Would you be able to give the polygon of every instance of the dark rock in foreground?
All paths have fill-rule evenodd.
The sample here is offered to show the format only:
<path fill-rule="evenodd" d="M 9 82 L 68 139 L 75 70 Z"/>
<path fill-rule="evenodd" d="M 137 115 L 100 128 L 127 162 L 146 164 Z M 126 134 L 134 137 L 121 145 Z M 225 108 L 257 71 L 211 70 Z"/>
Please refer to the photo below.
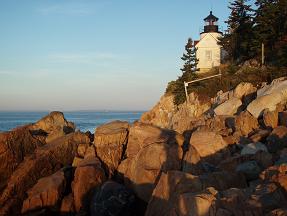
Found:
<path fill-rule="evenodd" d="M 8 181 L 8 185 L 3 192 L 0 198 L 1 207 L 0 210 L 0 215 L 11 214 L 20 209 L 27 190 L 33 186 L 40 178 L 53 174 L 65 165 L 71 164 L 76 153 L 78 143 L 89 143 L 89 139 L 84 133 L 77 132 L 59 138 L 50 143 L 46 145 L 36 149 L 34 153 L 26 157 L 22 163 L 16 169 L 11 176 Z"/>
<path fill-rule="evenodd" d="M 100 188 L 96 189 L 91 200 L 91 216 L 104 216 L 108 215 L 119 216 L 130 216 L 135 214 L 136 213 L 136 209 L 134 209 L 135 197 L 130 190 L 129 190 L 122 185 L 112 181 L 106 181 Z"/>
<path fill-rule="evenodd" d="M 45 142 L 41 142 L 37 137 L 33 135 L 29 129 L 29 125 L 24 127 L 18 128 L 10 132 L 0 133 L 0 192 L 4 188 L 7 183 L 7 180 L 20 163 L 24 160 L 24 157 L 34 152 L 35 149 L 45 144 Z"/>

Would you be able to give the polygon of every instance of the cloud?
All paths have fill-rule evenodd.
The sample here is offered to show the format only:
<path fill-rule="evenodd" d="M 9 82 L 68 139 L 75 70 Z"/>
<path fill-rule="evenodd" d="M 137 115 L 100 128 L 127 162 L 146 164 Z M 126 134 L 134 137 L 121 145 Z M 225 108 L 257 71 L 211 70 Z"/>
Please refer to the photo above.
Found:
<path fill-rule="evenodd" d="M 48 56 L 49 59 L 54 62 L 67 63 L 88 63 L 107 62 L 114 61 L 119 59 L 120 58 L 118 55 L 110 53 L 79 53 L 81 54 L 73 53 L 60 53 L 56 54 L 52 54 Z"/>

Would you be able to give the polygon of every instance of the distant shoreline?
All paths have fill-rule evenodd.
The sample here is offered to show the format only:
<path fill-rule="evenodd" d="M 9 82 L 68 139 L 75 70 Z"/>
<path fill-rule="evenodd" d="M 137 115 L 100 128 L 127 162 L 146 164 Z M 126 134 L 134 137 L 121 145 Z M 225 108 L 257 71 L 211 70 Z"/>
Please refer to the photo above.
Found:
<path fill-rule="evenodd" d="M 126 113 L 131 112 L 146 112 L 149 110 L 60 110 L 60 112 L 68 113 L 71 112 L 115 112 L 117 113 L 122 112 Z M 15 112 L 28 113 L 32 112 L 36 112 L 40 113 L 41 112 L 47 112 L 49 113 L 56 110 L 10 110 L 12 111 L 8 110 L 0 110 L 0 113 L 11 112 L 9 113 Z"/>

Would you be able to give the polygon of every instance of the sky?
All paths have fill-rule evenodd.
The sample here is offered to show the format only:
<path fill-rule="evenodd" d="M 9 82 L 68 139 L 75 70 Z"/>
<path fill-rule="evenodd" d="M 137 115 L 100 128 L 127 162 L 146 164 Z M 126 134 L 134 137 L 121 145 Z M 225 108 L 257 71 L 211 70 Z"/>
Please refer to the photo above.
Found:
<path fill-rule="evenodd" d="M 187 39 L 191 37 L 195 40 L 199 38 L 199 34 L 204 24 L 203 20 L 212 8 L 213 12 L 219 19 L 219 25 L 226 29 L 224 22 L 229 14 L 228 1 L 220 0 L 143 0 L 139 1 L 129 0 L 0 0 L 0 110 L 13 111 L 59 110 L 63 111 L 78 110 L 147 110 L 156 104 L 164 93 L 167 83 L 177 78 L 181 73 L 180 69 L 183 63 L 181 59 Z"/>

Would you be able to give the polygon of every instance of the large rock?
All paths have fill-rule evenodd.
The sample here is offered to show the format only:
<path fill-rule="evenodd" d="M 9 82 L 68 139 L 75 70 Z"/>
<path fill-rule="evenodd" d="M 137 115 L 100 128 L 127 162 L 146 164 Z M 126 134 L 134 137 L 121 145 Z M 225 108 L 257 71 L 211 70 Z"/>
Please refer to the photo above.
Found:
<path fill-rule="evenodd" d="M 139 198 L 147 202 L 149 200 L 158 178 L 162 172 L 169 170 L 179 170 L 181 167 L 181 163 L 182 151 L 180 147 L 176 146 L 169 146 L 166 144 L 153 144 L 146 147 L 140 150 L 136 157 L 131 160 L 126 177 L 131 181 L 132 188 Z"/>
<path fill-rule="evenodd" d="M 216 205 L 212 207 L 216 212 L 215 216 L 222 215 L 230 215 L 228 216 L 235 215 L 250 215 L 257 216 L 266 215 L 271 211 L 275 209 L 281 208 L 286 206 L 286 198 L 282 189 L 272 182 L 268 184 L 259 184 L 255 187 L 251 187 L 246 189 L 231 188 L 227 190 L 218 192 L 216 195 Z"/>
<path fill-rule="evenodd" d="M 52 174 L 59 170 L 62 166 L 71 164 L 76 153 L 78 144 L 83 143 L 89 143 L 89 139 L 84 133 L 76 132 L 59 138 L 48 144 L 42 147 L 37 148 L 36 150 L 32 155 L 25 157 L 24 161 L 20 164 L 9 179 L 8 184 L 2 194 L 0 198 L 0 215 L 15 214 L 15 215 L 19 214 L 22 202 L 25 196 L 25 192 L 35 184 L 37 180 L 41 178 Z"/>
<path fill-rule="evenodd" d="M 95 157 L 96 157 L 96 154 L 95 147 L 92 145 L 88 147 L 85 152 L 84 158 Z"/>
<path fill-rule="evenodd" d="M 256 207 L 257 206 L 261 207 L 262 211 L 262 212 L 266 213 L 278 208 L 282 207 L 287 205 L 287 200 L 285 194 L 284 189 L 273 183 L 269 183 L 265 184 L 261 184 L 256 187 L 255 190 L 249 199 L 249 203 L 256 203 Z M 266 214 L 261 214 L 264 215 Z"/>
<path fill-rule="evenodd" d="M 235 119 L 235 127 L 236 131 L 238 131 L 241 135 L 245 136 L 249 134 L 256 129 L 259 128 L 258 122 L 257 119 L 252 116 L 249 112 L 245 111 L 246 112 L 241 112 Z"/>
<path fill-rule="evenodd" d="M 251 154 L 255 154 L 259 151 L 263 151 L 268 152 L 267 147 L 263 144 L 259 142 L 255 142 L 257 143 L 251 143 L 245 146 L 244 147 L 241 151 L 241 155 Z"/>
<path fill-rule="evenodd" d="M 282 149 L 286 147 L 287 147 L 287 128 L 284 126 L 279 126 L 278 128 L 277 126 L 267 138 L 267 147 L 270 152 L 273 153 Z"/>
<path fill-rule="evenodd" d="M 215 164 L 221 160 L 224 155 L 228 154 L 228 150 L 227 148 L 228 144 L 223 140 L 222 136 L 215 133 L 216 132 L 202 131 L 197 131 L 192 134 L 192 135 L 190 139 L 190 146 L 193 146 L 194 148 L 198 153 L 200 157 L 201 158 L 207 161 Z M 191 161 L 188 158 L 187 161 Z"/>
<path fill-rule="evenodd" d="M 146 216 L 158 216 L 173 215 L 169 213 L 171 213 L 174 209 L 178 208 L 177 206 L 179 202 L 179 195 L 189 192 L 197 192 L 202 190 L 203 188 L 202 184 L 198 176 L 196 176 L 182 172 L 178 171 L 170 171 L 162 174 L 156 187 L 153 192 L 146 211 Z"/>
<path fill-rule="evenodd" d="M 185 193 L 180 195 L 179 198 L 179 203 L 175 211 L 177 214 L 182 216 L 186 215 L 211 216 L 215 216 L 216 214 L 216 197 L 217 191 L 213 188 L 206 188 L 208 189 L 199 192 L 191 193 Z"/>
<path fill-rule="evenodd" d="M 203 169 L 201 162 L 201 159 L 199 154 L 196 149 L 192 146 L 189 146 L 189 148 L 187 152 L 186 152 L 184 156 L 183 163 L 182 171 L 195 175 L 198 175 L 204 172 Z"/>
<path fill-rule="evenodd" d="M 28 198 L 24 200 L 22 208 L 22 213 L 24 213 L 35 210 L 43 208 L 50 208 L 56 210 L 57 210 L 58 205 L 63 193 L 65 189 L 65 178 L 64 173 L 63 171 L 59 171 L 54 174 L 50 176 L 39 179 L 37 183 L 30 189 L 27 191 L 28 197 Z"/>
<path fill-rule="evenodd" d="M 207 119 L 204 124 L 204 126 L 201 126 L 197 128 L 197 130 L 206 131 L 212 131 L 223 136 L 228 136 L 232 131 L 234 127 L 234 117 L 230 116 L 223 115 L 221 116 L 215 116 L 212 118 Z"/>
<path fill-rule="evenodd" d="M 195 93 L 191 93 L 189 96 L 190 103 L 184 103 L 178 106 L 174 105 L 174 96 L 165 94 L 165 95 L 161 97 L 160 101 L 149 111 L 143 114 L 140 120 L 141 122 L 151 124 L 159 127 L 168 129 L 172 129 L 180 133 L 182 133 L 187 130 L 189 130 L 192 126 L 191 121 L 199 117 L 208 110 L 210 109 L 211 103 L 208 101 L 201 101 Z"/>
<path fill-rule="evenodd" d="M 96 128 L 94 142 L 95 148 L 96 146 L 97 155 L 105 164 L 109 169 L 110 173 L 113 173 L 117 168 L 122 158 L 124 150 L 126 147 L 128 135 L 129 123 L 127 122 L 117 121 L 112 122 L 108 123 Z"/>
<path fill-rule="evenodd" d="M 236 114 L 239 108 L 242 104 L 241 100 L 235 97 L 234 97 L 221 104 L 214 109 L 215 114 L 218 115 L 232 115 Z"/>
<path fill-rule="evenodd" d="M 231 187 L 246 187 L 246 183 L 240 175 L 223 172 L 221 173 L 213 173 L 201 176 L 196 176 L 178 171 L 169 171 L 166 173 L 163 172 L 158 183 L 152 194 L 152 196 L 148 204 L 147 210 L 145 215 L 148 216 L 183 215 L 216 215 L 215 201 L 216 199 L 217 190 L 225 190 Z"/>
<path fill-rule="evenodd" d="M 270 213 L 266 215 L 269 216 L 287 216 L 287 208 L 279 208 L 274 210 L 270 212 L 268 212 Z"/>
<path fill-rule="evenodd" d="M 172 117 L 172 113 L 176 113 L 176 107 L 173 102 L 175 98 L 171 95 L 163 95 L 160 99 L 158 103 L 149 111 L 144 113 L 141 117 L 140 121 L 144 123 L 149 123 L 156 126 L 163 128 L 167 128 L 171 127 Z"/>
<path fill-rule="evenodd" d="M 143 148 L 152 144 L 161 143 L 165 143 L 169 145 L 183 146 L 184 139 L 183 136 L 174 131 L 170 130 L 163 129 L 147 124 L 136 122 L 130 129 L 126 154 L 128 158 L 131 158 L 137 155 L 138 152 Z"/>
<path fill-rule="evenodd" d="M 280 93 L 275 93 L 268 95 L 264 95 L 258 98 L 253 101 L 248 105 L 247 110 L 256 118 L 260 117 L 265 109 L 270 109 L 268 110 L 272 111 L 276 110 L 278 103 L 279 105 L 284 99 Z"/>
<path fill-rule="evenodd" d="M 285 148 L 280 151 L 280 156 L 281 158 L 286 157 L 287 157 L 287 148 Z"/>
<path fill-rule="evenodd" d="M 275 165 L 278 165 L 287 164 L 287 148 L 285 148 L 281 150 L 279 154 L 280 156 L 280 157 L 275 163 Z"/>
<path fill-rule="evenodd" d="M 198 177 L 200 178 L 203 188 L 213 187 L 217 190 L 226 190 L 226 189 L 234 187 L 239 188 L 243 188 L 247 187 L 247 183 L 245 178 L 243 174 L 234 172 L 222 171 L 217 171 L 219 172 L 206 173 Z"/>
<path fill-rule="evenodd" d="M 21 127 L 9 132 L 0 133 L 0 191 L 5 187 L 7 179 L 11 176 L 12 173 L 23 160 L 25 156 L 29 155 L 29 154 L 33 153 L 36 148 L 45 144 L 45 142 L 41 142 L 37 137 L 33 135 L 29 129 L 29 125 L 24 127 Z"/>
<path fill-rule="evenodd" d="M 287 164 L 281 164 L 283 165 L 275 166 L 270 167 L 260 174 L 260 178 L 266 182 L 266 181 L 269 182 L 277 183 L 278 184 L 287 192 Z"/>
<path fill-rule="evenodd" d="M 60 137 L 75 131 L 75 126 L 72 122 L 68 122 L 65 118 L 62 112 L 54 111 L 49 114 L 38 121 L 36 123 L 32 125 L 31 129 L 34 130 L 40 130 L 46 132 L 47 134 L 46 142 L 50 142 Z"/>
<path fill-rule="evenodd" d="M 236 171 L 244 174 L 247 180 L 249 180 L 249 181 L 257 179 L 261 171 L 261 170 L 259 166 L 256 161 L 247 161 L 237 166 Z"/>
<path fill-rule="evenodd" d="M 74 199 L 74 203 L 76 212 L 79 212 L 81 210 L 86 211 L 88 210 L 89 202 L 90 199 L 93 191 L 96 187 L 100 186 L 106 179 L 104 170 L 102 169 L 101 164 L 98 158 L 94 157 L 88 157 L 79 163 L 78 167 L 76 168 L 74 176 L 74 180 L 72 183 L 72 188 Z"/>
<path fill-rule="evenodd" d="M 134 215 L 135 211 L 136 210 L 132 208 L 135 201 L 135 198 L 131 191 L 124 187 L 124 186 L 112 181 L 107 181 L 99 188 L 95 191 L 91 200 L 91 210 L 90 215 L 93 216 L 104 216 L 108 215 L 119 216 L 126 215 L 124 216 Z"/>
<path fill-rule="evenodd" d="M 250 215 L 247 213 L 252 212 L 249 214 L 253 215 L 258 216 L 261 214 L 256 214 L 257 212 L 261 213 L 261 211 L 256 209 L 251 209 L 247 207 L 245 202 L 248 197 L 244 191 L 240 189 L 235 188 L 231 188 L 229 189 L 218 193 L 217 200 L 218 215 L 222 215 L 218 213 L 223 213 L 222 216 L 243 215 Z M 221 210 L 224 209 L 224 211 Z"/>
<path fill-rule="evenodd" d="M 75 211 L 74 207 L 74 203 L 73 194 L 71 193 L 69 194 L 63 198 L 60 209 L 61 214 L 66 215 L 70 215 L 68 214 L 72 215 Z"/>
<path fill-rule="evenodd" d="M 260 96 L 272 94 L 272 93 L 276 92 L 287 93 L 283 91 L 285 91 L 287 84 L 287 82 L 286 77 L 279 77 L 281 78 L 274 79 L 271 84 L 267 85 L 265 85 L 257 91 L 257 95 L 260 97 Z"/>
<path fill-rule="evenodd" d="M 263 140 L 265 140 L 265 138 L 269 136 L 271 132 L 272 131 L 268 130 L 258 129 L 260 130 L 256 130 L 255 133 L 250 136 L 249 139 L 254 142 L 259 142 Z"/>
<path fill-rule="evenodd" d="M 265 110 L 263 112 L 263 118 L 264 126 L 267 128 L 274 128 L 278 126 L 278 111 L 276 110 L 273 111 Z"/>
<path fill-rule="evenodd" d="M 149 125 L 141 123 L 136 123 L 130 128 L 129 141 L 128 140 L 127 154 L 128 158 L 122 162 L 124 165 L 120 165 L 118 170 L 127 181 L 126 184 L 131 187 L 139 198 L 147 202 L 149 199 L 154 188 L 161 173 L 170 170 L 179 170 L 181 167 L 181 162 L 183 154 L 182 146 L 184 140 L 182 136 L 173 131 L 165 130 Z"/>
<path fill-rule="evenodd" d="M 79 144 L 77 149 L 77 153 L 78 157 L 84 158 L 82 157 L 84 157 L 87 150 L 89 146 L 88 144 Z"/>
<path fill-rule="evenodd" d="M 268 109 L 272 111 L 276 110 L 278 104 L 283 103 L 281 102 L 286 102 L 287 96 L 287 80 L 282 79 L 278 79 L 273 81 L 270 85 L 265 87 L 257 92 L 257 98 L 248 105 L 247 110 L 256 118 L 257 118 L 262 115 L 263 110 Z"/>
<path fill-rule="evenodd" d="M 221 90 L 217 92 L 215 97 L 211 98 L 212 107 L 216 107 L 217 106 L 234 97 L 234 93 L 233 90 L 227 91 L 228 92 L 224 92 Z"/>
<path fill-rule="evenodd" d="M 218 164 L 218 168 L 225 171 L 232 172 L 236 172 L 236 170 L 239 165 L 249 161 L 256 161 L 259 166 L 265 169 L 273 164 L 272 157 L 273 156 L 269 153 L 264 151 L 259 151 L 255 153 L 257 154 L 236 155 L 232 157 L 229 157 L 222 161 Z"/>
<path fill-rule="evenodd" d="M 72 167 L 77 167 L 81 161 L 85 160 L 84 159 L 79 157 L 74 157 L 72 165 Z"/>
<path fill-rule="evenodd" d="M 223 191 L 219 192 L 217 198 L 216 202 L 217 214 L 219 209 L 223 209 L 226 210 L 227 215 L 253 215 L 255 216 L 268 215 L 266 214 L 273 210 L 281 207 L 286 206 L 286 198 L 282 189 L 273 183 L 268 183 L 266 184 L 258 184 L 257 186 L 248 188 L 245 190 L 233 188 Z"/>
<path fill-rule="evenodd" d="M 282 111 L 284 112 L 279 112 L 279 117 L 278 115 L 279 120 L 277 121 L 279 121 L 279 125 L 282 126 L 283 126 L 287 127 L 287 111 Z"/>
<path fill-rule="evenodd" d="M 234 90 L 234 97 L 241 99 L 245 104 L 249 104 L 254 98 L 255 100 L 256 95 L 256 91 L 257 91 L 256 87 L 255 87 L 250 83 L 243 82 L 238 85 L 237 86 Z"/>

